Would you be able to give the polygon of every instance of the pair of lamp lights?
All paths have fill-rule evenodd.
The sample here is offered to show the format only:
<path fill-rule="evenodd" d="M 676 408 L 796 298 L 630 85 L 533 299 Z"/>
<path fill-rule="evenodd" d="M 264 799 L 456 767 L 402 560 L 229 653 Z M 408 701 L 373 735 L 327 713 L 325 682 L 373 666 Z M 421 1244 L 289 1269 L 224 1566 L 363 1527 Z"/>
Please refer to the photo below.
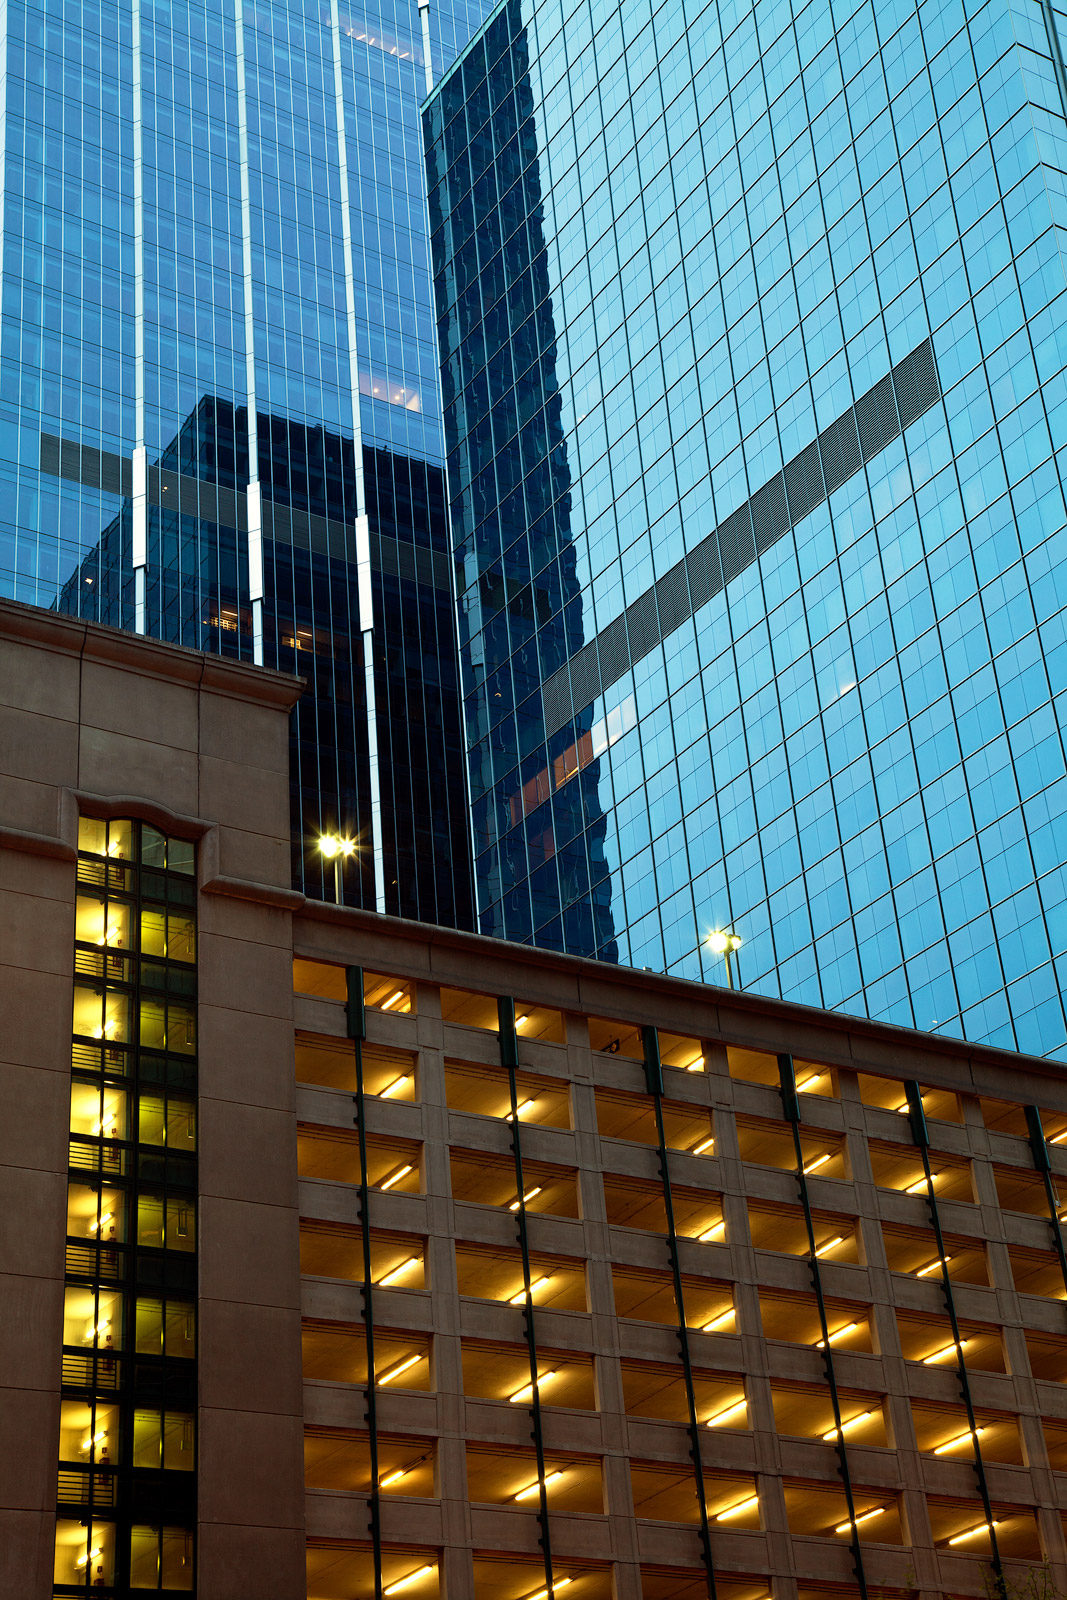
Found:
<path fill-rule="evenodd" d="M 332 860 L 342 857 L 349 857 L 355 853 L 357 846 L 354 840 L 343 838 L 337 835 L 323 835 L 318 842 L 318 847 L 323 856 L 328 860 Z"/>
<path fill-rule="evenodd" d="M 708 947 L 714 954 L 723 956 L 726 968 L 727 988 L 734 988 L 731 956 L 736 955 L 743 942 L 740 936 L 730 930 L 714 930 L 707 938 Z"/>

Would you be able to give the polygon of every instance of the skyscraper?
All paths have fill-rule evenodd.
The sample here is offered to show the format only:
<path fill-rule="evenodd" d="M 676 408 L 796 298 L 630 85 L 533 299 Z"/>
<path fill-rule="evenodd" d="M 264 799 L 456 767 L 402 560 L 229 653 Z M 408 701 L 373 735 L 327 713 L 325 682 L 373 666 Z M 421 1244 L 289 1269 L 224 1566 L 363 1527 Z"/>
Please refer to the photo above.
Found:
<path fill-rule="evenodd" d="M 462 563 L 461 638 L 481 929 L 486 932 L 722 982 L 709 931 L 734 928 L 739 981 L 753 990 L 1038 1052 L 1059 1052 L 1067 1039 L 1061 993 L 1067 935 L 1064 813 L 1065 391 L 1065 83 L 1059 13 L 1049 4 L 722 4 L 506 0 L 439 85 L 425 115 L 454 540 Z"/>
<path fill-rule="evenodd" d="M 323 868 L 313 843 L 324 827 L 354 836 L 362 848 L 345 873 L 347 898 L 387 910 L 461 923 L 469 917 L 468 825 L 461 776 L 451 573 L 447 542 L 418 117 L 429 74 L 452 56 L 481 15 L 477 0 L 449 0 L 420 14 L 416 1 L 368 8 L 290 0 L 44 6 L 20 0 L 3 11 L 3 315 L 0 387 L 0 593 L 303 675 L 310 687 L 293 719 L 293 865 L 295 882 L 321 894 Z"/>

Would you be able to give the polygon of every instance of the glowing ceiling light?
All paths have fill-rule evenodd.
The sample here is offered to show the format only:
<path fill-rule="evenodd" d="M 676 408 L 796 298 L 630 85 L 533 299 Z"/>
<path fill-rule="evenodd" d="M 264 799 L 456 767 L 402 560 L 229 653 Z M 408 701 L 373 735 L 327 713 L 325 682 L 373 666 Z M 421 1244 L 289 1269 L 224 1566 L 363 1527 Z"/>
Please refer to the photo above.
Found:
<path fill-rule="evenodd" d="M 837 1438 L 839 1433 L 843 1434 L 847 1431 L 875 1417 L 878 1413 L 873 1410 L 868 1410 L 843 1421 L 840 1428 L 833 1427 L 821 1436 L 824 1441 L 832 1441 Z"/>
<path fill-rule="evenodd" d="M 514 1212 L 519 1210 L 520 1205 L 524 1205 L 541 1193 L 543 1192 L 543 1186 L 537 1185 L 525 1192 L 521 1197 L 510 1203 L 509 1210 Z"/>
<path fill-rule="evenodd" d="M 990 1523 L 977 1525 L 951 1538 L 947 1542 L 949 1546 L 953 1546 L 980 1535 L 989 1533 L 993 1529 L 1000 1525 L 999 1519 L 995 1519 Z"/>
<path fill-rule="evenodd" d="M 401 1166 L 380 1183 L 379 1187 L 382 1192 L 387 1191 L 391 1188 L 403 1178 L 414 1170 L 413 1165 L 409 1163 Z"/>
<path fill-rule="evenodd" d="M 714 1148 L 715 1141 L 713 1136 L 709 1136 L 701 1141 L 691 1149 L 690 1153 L 694 1155 L 700 1155 L 709 1151 Z"/>
<path fill-rule="evenodd" d="M 707 1242 L 717 1237 L 725 1234 L 726 1225 L 725 1219 L 721 1219 L 710 1227 L 696 1236 L 699 1242 Z"/>
<path fill-rule="evenodd" d="M 815 1251 L 815 1256 L 820 1257 L 845 1242 L 845 1236 L 836 1236 L 818 1247 Z"/>
<path fill-rule="evenodd" d="M 822 1153 L 803 1166 L 802 1170 L 805 1175 L 810 1174 L 818 1170 L 832 1159 L 832 1153 Z"/>
<path fill-rule="evenodd" d="M 401 1578 L 386 1586 L 383 1590 L 383 1595 L 391 1595 L 424 1577 L 436 1571 L 436 1564 L 429 1563 L 413 1571 Z"/>
<path fill-rule="evenodd" d="M 878 1507 L 857 1516 L 853 1522 L 846 1521 L 835 1526 L 834 1532 L 838 1534 L 850 1532 L 856 1527 L 885 1513 L 885 1507 Z"/>
<path fill-rule="evenodd" d="M 979 1426 L 974 1429 L 973 1433 L 969 1430 L 946 1441 L 934 1449 L 933 1454 L 941 1455 L 966 1444 L 973 1443 L 975 1439 L 987 1431 L 987 1426 Z"/>
<path fill-rule="evenodd" d="M 948 1356 L 957 1354 L 957 1349 L 964 1350 L 972 1341 L 966 1338 L 960 1341 L 958 1347 L 954 1344 L 949 1344 L 939 1349 L 922 1359 L 922 1364 L 935 1364 Z"/>
<path fill-rule="evenodd" d="M 530 1382 L 508 1397 L 511 1404 L 520 1403 L 529 1398 L 533 1398 L 534 1384 Z M 559 1375 L 555 1368 L 543 1373 L 539 1373 L 537 1379 L 538 1387 Z"/>
<path fill-rule="evenodd" d="M 716 1515 L 716 1521 L 725 1521 L 744 1514 L 754 1509 L 758 1509 L 759 1503 L 758 1495 L 754 1494 L 739 1502 Z"/>
<path fill-rule="evenodd" d="M 378 1286 L 384 1287 L 390 1285 L 397 1279 L 408 1272 L 413 1267 L 421 1264 L 421 1258 L 417 1256 L 412 1256 L 397 1266 L 391 1269 L 377 1281 Z"/>
<path fill-rule="evenodd" d="M 389 1098 L 399 1093 L 408 1085 L 413 1082 L 412 1074 L 407 1074 L 394 1079 L 384 1088 L 380 1092 L 380 1098 Z"/>
<path fill-rule="evenodd" d="M 530 1297 L 539 1289 L 551 1281 L 550 1275 L 545 1275 L 531 1282 L 529 1291 Z M 524 1287 L 507 1300 L 510 1305 L 519 1305 L 526 1299 L 527 1291 Z"/>
<path fill-rule="evenodd" d="M 828 1333 L 827 1341 L 820 1339 L 815 1342 L 815 1348 L 820 1349 L 824 1348 L 827 1343 L 832 1345 L 838 1340 L 859 1329 L 861 1325 L 858 1321 L 852 1321 Z"/>
<path fill-rule="evenodd" d="M 516 1493 L 513 1497 L 514 1501 L 519 1502 L 538 1495 L 542 1485 L 540 1479 Z M 564 1469 L 558 1469 L 547 1473 L 542 1483 L 547 1490 L 549 1485 L 561 1479 L 565 1474 Z"/>
<path fill-rule="evenodd" d="M 706 1419 L 705 1426 L 712 1428 L 722 1425 L 727 1418 L 743 1411 L 747 1411 L 747 1399 L 743 1398 Z"/>
<path fill-rule="evenodd" d="M 736 1309 L 733 1307 L 718 1315 L 710 1321 L 702 1326 L 701 1331 L 706 1332 L 712 1332 L 717 1331 L 728 1322 L 732 1321 L 736 1315 Z"/>
<path fill-rule="evenodd" d="M 377 1381 L 379 1385 L 390 1383 L 424 1359 L 424 1353 L 420 1352 L 406 1358 L 391 1368 L 378 1375 Z"/>

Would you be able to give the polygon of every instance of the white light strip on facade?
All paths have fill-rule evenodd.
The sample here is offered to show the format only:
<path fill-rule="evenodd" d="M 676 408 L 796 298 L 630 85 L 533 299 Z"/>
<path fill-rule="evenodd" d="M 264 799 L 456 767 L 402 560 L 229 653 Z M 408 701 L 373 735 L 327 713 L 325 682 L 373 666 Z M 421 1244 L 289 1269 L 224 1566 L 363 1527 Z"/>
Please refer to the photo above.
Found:
<path fill-rule="evenodd" d="M 256 392 L 255 345 L 247 104 L 243 12 L 243 0 L 234 0 L 235 38 L 242 246 L 242 269 L 248 448 L 247 516 L 247 575 L 252 614 L 253 660 L 256 665 L 264 665 L 262 503 L 258 467 L 258 422 Z"/>
<path fill-rule="evenodd" d="M 145 386 L 144 218 L 143 179 L 143 123 L 141 11 L 140 0 L 131 0 L 131 39 L 133 176 L 134 336 L 134 378 L 135 442 L 132 454 L 131 551 L 135 594 L 134 627 L 137 633 L 144 634 L 147 628 L 146 605 L 147 532 L 148 513 Z"/>
<path fill-rule="evenodd" d="M 371 823 L 371 837 L 376 911 L 385 913 L 384 861 L 373 652 L 373 597 L 371 579 L 369 524 L 366 503 L 356 332 L 356 310 L 343 77 L 341 55 L 341 26 L 337 0 L 331 0 L 330 8 L 343 251 L 355 487 L 355 532 L 360 629 L 363 645 Z"/>

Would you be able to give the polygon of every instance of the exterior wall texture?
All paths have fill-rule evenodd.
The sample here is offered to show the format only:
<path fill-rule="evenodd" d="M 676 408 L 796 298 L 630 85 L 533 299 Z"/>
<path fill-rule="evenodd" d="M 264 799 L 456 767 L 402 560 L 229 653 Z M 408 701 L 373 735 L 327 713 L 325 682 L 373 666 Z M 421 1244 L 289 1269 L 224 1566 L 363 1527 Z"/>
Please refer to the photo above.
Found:
<path fill-rule="evenodd" d="M 925 1600 L 986 1595 L 999 1569 L 1009 1585 L 1067 1584 L 1067 1257 L 1067 1077 L 1055 1062 L 306 900 L 288 888 L 286 717 L 300 685 L 281 676 L 0 601 L 0 984 L 5 1139 L 0 1164 L 1 1347 L 0 1587 L 23 1600 L 183 1591 L 216 1600 L 527 1599 L 566 1587 L 579 1600 Z M 197 1044 L 196 1535 L 174 1562 L 175 1461 L 97 1453 L 71 1461 L 67 1406 L 111 1405 L 127 1370 L 146 1427 L 141 1310 L 189 1287 L 168 1277 L 169 1243 L 122 1236 L 121 1194 L 155 1190 L 161 1154 L 147 1073 L 187 1063 Z M 181 1042 L 157 1036 L 160 969 L 184 1026 Z M 195 884 L 196 1019 L 187 1018 L 191 897 L 162 890 Z M 122 921 L 134 860 L 140 861 L 141 944 Z M 95 1283 L 111 1298 L 75 1326 L 63 1307 Z M 128 1041 L 121 1009 L 127 959 L 142 960 Z M 77 1473 L 95 1485 L 80 1520 L 64 1497 Z M 100 1151 L 95 1242 L 81 1205 Z M 104 997 L 100 1037 L 84 1024 L 84 989 Z M 159 961 L 159 898 L 180 908 Z M 101 872 L 117 885 L 94 941 Z M 70 1358 L 93 1364 L 101 1392 L 71 1378 Z M 100 1124 L 86 1111 L 85 1090 L 101 1084 Z M 188 1319 L 167 1362 L 188 1361 Z M 137 1095 L 138 1118 L 123 1124 L 120 1097 Z"/>
<path fill-rule="evenodd" d="M 744 939 L 737 966 L 746 989 L 1040 1053 L 1064 1049 L 1063 661 L 1064 81 L 1061 11 L 1044 0 L 884 4 L 649 5 L 510 0 L 495 11 L 424 110 L 455 550 L 462 563 L 461 645 L 482 931 L 690 977 L 717 978 L 707 932 L 732 925 Z"/>
<path fill-rule="evenodd" d="M 453 591 L 447 554 L 438 378 L 428 270 L 418 108 L 426 87 L 423 32 L 416 0 L 368 8 L 283 1 L 41 5 L 19 0 L 0 19 L 0 172 L 3 294 L 0 375 L 0 594 L 224 655 L 302 672 L 315 686 L 294 715 L 291 768 L 294 882 L 322 892 L 324 869 L 313 842 L 324 828 L 361 838 L 360 858 L 349 867 L 349 898 L 404 914 L 469 925 L 468 819 L 461 772 Z M 452 57 L 483 13 L 450 0 L 428 9 L 434 71 Z"/>

